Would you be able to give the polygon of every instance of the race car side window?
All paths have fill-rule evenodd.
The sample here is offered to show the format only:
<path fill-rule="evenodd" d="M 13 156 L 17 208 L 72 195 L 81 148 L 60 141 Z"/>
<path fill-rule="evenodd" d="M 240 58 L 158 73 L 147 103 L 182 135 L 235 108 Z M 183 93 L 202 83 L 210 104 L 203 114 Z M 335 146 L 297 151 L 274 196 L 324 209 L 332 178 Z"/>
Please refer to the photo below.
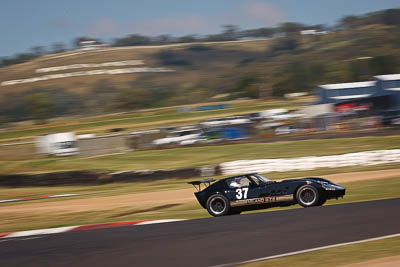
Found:
<path fill-rule="evenodd" d="M 240 184 L 242 187 L 246 187 L 250 186 L 251 181 L 246 177 L 241 177 L 240 180 Z"/>
<path fill-rule="evenodd" d="M 250 176 L 248 177 L 251 179 L 252 183 L 251 185 L 255 186 L 259 186 L 260 185 L 260 181 L 254 177 Z"/>
<path fill-rule="evenodd" d="M 249 187 L 251 183 L 251 182 L 248 178 L 244 176 L 242 176 L 233 178 L 227 180 L 227 185 L 228 183 L 229 188 L 234 188 Z"/>
<path fill-rule="evenodd" d="M 239 188 L 241 187 L 240 183 L 240 179 L 238 178 L 231 178 L 233 179 L 229 179 L 228 178 L 227 183 L 230 189 L 231 188 Z"/>

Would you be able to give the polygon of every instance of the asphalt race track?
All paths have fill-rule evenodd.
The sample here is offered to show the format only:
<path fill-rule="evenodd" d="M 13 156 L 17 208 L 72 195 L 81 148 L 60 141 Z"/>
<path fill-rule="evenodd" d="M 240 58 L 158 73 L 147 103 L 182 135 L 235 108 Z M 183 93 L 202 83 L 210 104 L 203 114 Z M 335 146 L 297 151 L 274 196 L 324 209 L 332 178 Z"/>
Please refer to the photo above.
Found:
<path fill-rule="evenodd" d="M 58 234 L 27 238 L 5 239 L 0 241 L 0 266 L 116 266 L 210 266 L 241 261 L 323 246 L 400 233 L 400 198 L 309 208 L 231 216 L 220 218 L 210 218 L 153 225 L 133 226 L 117 228 Z"/>

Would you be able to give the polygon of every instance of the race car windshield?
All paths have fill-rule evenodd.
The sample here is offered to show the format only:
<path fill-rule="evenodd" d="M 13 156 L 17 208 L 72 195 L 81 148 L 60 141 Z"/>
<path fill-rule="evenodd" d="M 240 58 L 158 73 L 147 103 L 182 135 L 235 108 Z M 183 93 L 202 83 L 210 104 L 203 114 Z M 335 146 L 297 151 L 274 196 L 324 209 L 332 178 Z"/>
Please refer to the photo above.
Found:
<path fill-rule="evenodd" d="M 258 174 L 253 174 L 250 176 L 252 176 L 265 183 L 270 183 L 274 181 L 271 180 L 270 179 Z"/>

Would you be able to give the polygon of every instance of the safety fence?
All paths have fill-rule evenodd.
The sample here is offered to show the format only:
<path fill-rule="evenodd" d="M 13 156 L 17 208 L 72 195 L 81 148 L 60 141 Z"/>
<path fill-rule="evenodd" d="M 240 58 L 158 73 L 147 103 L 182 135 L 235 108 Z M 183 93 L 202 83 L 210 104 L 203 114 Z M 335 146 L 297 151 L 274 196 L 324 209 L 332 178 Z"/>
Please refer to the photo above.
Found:
<path fill-rule="evenodd" d="M 201 168 L 187 168 L 171 170 L 148 170 L 126 171 L 115 172 L 113 173 L 102 171 L 70 171 L 35 174 L 0 174 L 0 187 L 16 187 L 39 186 L 73 185 L 97 185 L 111 183 L 121 183 L 136 182 L 155 181 L 167 179 L 183 179 L 203 176 L 206 174 L 210 174 L 210 170 L 203 167 Z M 214 168 L 212 174 L 214 174 L 216 170 Z"/>

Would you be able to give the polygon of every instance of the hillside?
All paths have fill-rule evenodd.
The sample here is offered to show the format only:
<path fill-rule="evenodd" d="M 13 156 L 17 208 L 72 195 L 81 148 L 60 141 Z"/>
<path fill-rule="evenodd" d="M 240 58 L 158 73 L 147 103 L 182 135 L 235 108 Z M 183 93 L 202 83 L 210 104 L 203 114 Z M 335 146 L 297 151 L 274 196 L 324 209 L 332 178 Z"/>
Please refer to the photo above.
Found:
<path fill-rule="evenodd" d="M 13 85 L 5 85 L 5 81 L 25 79 L 53 74 L 103 69 L 109 70 L 114 69 L 126 68 L 128 66 L 112 67 L 114 66 L 85 67 L 67 70 L 51 71 L 44 73 L 36 72 L 41 69 L 59 66 L 67 66 L 76 64 L 99 63 L 112 63 L 131 60 L 139 60 L 144 62 L 134 67 L 168 68 L 176 72 L 168 75 L 151 74 L 145 71 L 145 77 L 154 81 L 165 81 L 171 84 L 196 79 L 190 83 L 200 82 L 194 77 L 207 73 L 214 73 L 214 78 L 222 74 L 226 67 L 250 57 L 256 57 L 262 55 L 269 40 L 253 41 L 239 42 L 235 41 L 222 43 L 182 44 L 159 46 L 138 46 L 100 49 L 96 50 L 78 50 L 44 56 L 29 62 L 0 69 L 1 96 L 9 92 L 23 92 L 32 88 L 47 87 L 63 88 L 77 92 L 84 92 L 90 90 L 99 80 L 108 79 L 114 86 L 132 86 L 131 82 L 141 78 L 142 74 L 97 75 L 93 77 L 76 77 L 24 83 Z M 187 76 L 183 80 L 182 76 Z"/>
<path fill-rule="evenodd" d="M 177 44 L 161 46 L 112 47 L 99 50 L 79 50 L 44 56 L 28 62 L 0 69 L 0 97 L 2 121 L 11 121 L 29 119 L 41 119 L 68 114 L 91 114 L 129 110 L 140 108 L 168 106 L 218 100 L 231 100 L 239 97 L 268 98 L 290 92 L 303 91 L 312 91 L 316 85 L 324 83 L 348 82 L 368 79 L 374 75 L 400 72 L 400 32 L 398 27 L 376 24 L 372 24 L 351 29 L 313 36 L 289 35 L 285 37 L 262 40 L 202 43 Z"/>

